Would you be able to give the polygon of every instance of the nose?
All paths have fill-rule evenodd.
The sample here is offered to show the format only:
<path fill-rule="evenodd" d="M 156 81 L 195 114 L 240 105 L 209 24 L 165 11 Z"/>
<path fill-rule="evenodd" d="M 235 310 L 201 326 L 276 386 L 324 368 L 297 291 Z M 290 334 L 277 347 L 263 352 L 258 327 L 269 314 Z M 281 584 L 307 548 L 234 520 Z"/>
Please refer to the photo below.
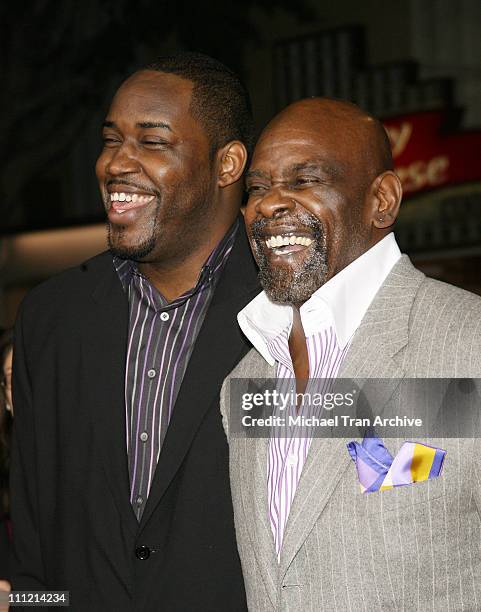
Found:
<path fill-rule="evenodd" d="M 260 197 L 255 205 L 256 213 L 266 218 L 278 218 L 290 213 L 296 208 L 296 203 L 295 201 L 286 189 L 281 186 L 275 187 L 273 186 Z"/>
<path fill-rule="evenodd" d="M 133 149 L 124 142 L 122 145 L 112 151 L 112 154 L 106 165 L 106 173 L 112 176 L 117 176 L 127 174 L 137 173 L 141 171 L 141 166 Z"/>

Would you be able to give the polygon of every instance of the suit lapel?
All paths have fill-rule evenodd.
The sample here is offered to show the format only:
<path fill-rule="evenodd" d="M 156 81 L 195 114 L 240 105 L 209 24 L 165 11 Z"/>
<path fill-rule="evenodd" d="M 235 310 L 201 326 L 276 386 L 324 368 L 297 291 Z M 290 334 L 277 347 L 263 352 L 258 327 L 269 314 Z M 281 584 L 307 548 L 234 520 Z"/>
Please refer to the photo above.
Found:
<path fill-rule="evenodd" d="M 84 334 L 83 358 L 88 372 L 87 383 L 92 391 L 90 406 L 95 435 L 103 458 L 103 464 L 111 492 L 121 515 L 132 534 L 137 530 L 138 524 L 129 499 L 130 489 L 126 448 L 125 411 L 124 385 L 126 350 L 128 330 L 128 302 L 113 264 L 111 254 L 107 253 L 95 262 L 98 269 L 91 263 L 92 273 L 98 274 L 98 280 L 92 295 L 92 310 L 83 314 Z"/>
<path fill-rule="evenodd" d="M 354 336 L 339 373 L 339 378 L 355 378 L 357 385 L 367 389 L 366 378 L 380 378 L 387 379 L 382 386 L 382 397 L 378 395 L 377 404 L 381 411 L 394 392 L 405 372 L 393 358 L 408 342 L 409 318 L 415 295 L 425 275 L 414 268 L 407 257 L 403 256 L 394 267 L 371 304 Z M 347 439 L 328 439 L 314 438 L 312 443 L 290 511 L 285 531 L 280 564 L 280 579 L 284 576 L 289 566 L 324 509 L 351 460 L 346 447 Z"/>
<path fill-rule="evenodd" d="M 313 438 L 290 511 L 285 531 L 280 563 L 280 577 L 284 576 L 293 559 L 311 531 L 328 502 L 341 478 L 352 462 L 346 446 L 350 440 L 345 438 Z M 375 385 L 377 413 L 380 413 L 397 387 L 403 375 L 403 371 L 386 352 L 380 350 L 376 352 L 372 346 L 371 359 L 377 359 L 369 363 L 385 368 L 389 363 L 389 370 L 385 370 L 387 379 L 389 373 L 393 379 L 384 381 L 382 385 Z M 359 380 L 359 377 L 367 375 L 361 370 L 356 371 L 351 369 L 351 376 L 344 378 L 355 378 L 357 386 L 365 393 L 368 387 L 367 379 Z M 382 398 L 377 392 L 380 386 L 382 393 Z"/>
<path fill-rule="evenodd" d="M 259 290 L 255 265 L 250 252 L 242 223 L 231 254 L 216 289 L 199 334 L 182 383 L 154 476 L 150 492 L 140 525 L 141 531 L 147 523 L 186 455 L 197 430 L 210 406 L 218 397 L 223 379 L 247 351 L 248 346 L 237 325 L 237 314 L 254 296 Z"/>

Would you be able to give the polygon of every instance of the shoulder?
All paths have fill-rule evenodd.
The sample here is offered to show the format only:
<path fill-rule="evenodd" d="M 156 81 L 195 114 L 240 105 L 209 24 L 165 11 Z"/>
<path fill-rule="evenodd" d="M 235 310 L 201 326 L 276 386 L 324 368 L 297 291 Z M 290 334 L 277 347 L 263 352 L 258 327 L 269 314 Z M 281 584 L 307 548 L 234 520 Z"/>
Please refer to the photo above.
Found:
<path fill-rule="evenodd" d="M 477 295 L 447 283 L 427 277 L 425 277 L 419 288 L 414 301 L 413 309 L 416 314 L 425 316 L 432 320 L 440 322 L 449 322 L 450 325 L 464 325 L 469 320 L 479 323 L 481 320 L 481 297 Z"/>
<path fill-rule="evenodd" d="M 35 324 L 49 319 L 53 321 L 64 313 L 69 312 L 80 312 L 82 304 L 93 292 L 98 285 L 105 282 L 116 275 L 111 254 L 108 250 L 76 266 L 56 274 L 29 291 L 23 300 L 19 309 L 18 318 L 23 320 L 27 325 L 29 321 Z"/>
<path fill-rule="evenodd" d="M 453 313 L 463 317 L 478 320 L 481 314 L 481 297 L 455 286 L 426 276 L 413 265 L 409 258 L 404 254 L 389 275 L 379 293 L 379 297 L 402 306 L 411 312 L 411 318 L 422 317 L 426 320 L 433 320 L 441 323 L 448 317 L 451 324 L 456 324 Z"/>
<path fill-rule="evenodd" d="M 409 319 L 409 352 L 416 370 L 422 369 L 423 362 L 430 375 L 477 377 L 481 376 L 481 297 L 449 284 L 426 277 L 420 285 L 415 297 Z"/>
<path fill-rule="evenodd" d="M 253 347 L 227 376 L 226 380 L 233 378 L 262 378 L 269 377 L 270 373 L 270 367 L 260 353 Z"/>
<path fill-rule="evenodd" d="M 85 291 L 89 286 L 94 287 L 96 282 L 114 271 L 112 257 L 109 251 L 106 251 L 93 257 L 78 265 L 57 274 L 44 281 L 29 291 L 22 303 L 23 308 L 34 307 L 36 303 L 52 302 L 52 298 L 60 294 L 65 295 L 65 291 L 69 292 L 74 291 L 77 287 L 79 292 Z"/>

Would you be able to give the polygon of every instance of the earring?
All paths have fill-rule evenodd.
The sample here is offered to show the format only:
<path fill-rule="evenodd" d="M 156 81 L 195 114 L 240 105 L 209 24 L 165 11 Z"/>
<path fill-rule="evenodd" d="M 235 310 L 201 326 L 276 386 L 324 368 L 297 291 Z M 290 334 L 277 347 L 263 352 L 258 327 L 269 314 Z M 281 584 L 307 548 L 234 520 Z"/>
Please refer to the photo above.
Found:
<path fill-rule="evenodd" d="M 5 406 L 6 410 L 9 412 L 13 411 L 12 410 L 11 406 L 7 403 Z"/>

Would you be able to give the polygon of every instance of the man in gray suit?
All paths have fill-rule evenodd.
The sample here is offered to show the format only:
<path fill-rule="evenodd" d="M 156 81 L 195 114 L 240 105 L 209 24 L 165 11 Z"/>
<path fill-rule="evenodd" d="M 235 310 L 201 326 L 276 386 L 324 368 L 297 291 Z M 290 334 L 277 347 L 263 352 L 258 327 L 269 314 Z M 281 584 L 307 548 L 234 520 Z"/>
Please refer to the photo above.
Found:
<path fill-rule="evenodd" d="M 442 474 L 437 478 L 367 494 L 360 493 L 356 469 L 346 449 L 346 439 L 268 436 L 261 438 L 238 433 L 233 422 L 241 408 L 233 399 L 231 379 L 296 378 L 297 391 L 304 391 L 307 378 L 383 378 L 397 381 L 389 392 L 385 411 L 394 411 L 405 402 L 397 382 L 405 378 L 481 377 L 481 298 L 424 276 L 399 250 L 392 231 L 403 193 L 394 171 L 389 143 L 382 124 L 347 102 L 310 98 L 287 107 L 264 130 L 255 150 L 247 180 L 249 198 L 244 218 L 264 291 L 238 314 L 240 327 L 255 346 L 223 383 L 221 408 L 230 450 L 230 471 L 237 537 L 250 611 L 390 610 L 481 610 L 481 446 L 475 438 L 448 438 L 423 440 L 447 451 Z M 403 442 L 393 438 L 385 443 L 394 454 Z"/>

